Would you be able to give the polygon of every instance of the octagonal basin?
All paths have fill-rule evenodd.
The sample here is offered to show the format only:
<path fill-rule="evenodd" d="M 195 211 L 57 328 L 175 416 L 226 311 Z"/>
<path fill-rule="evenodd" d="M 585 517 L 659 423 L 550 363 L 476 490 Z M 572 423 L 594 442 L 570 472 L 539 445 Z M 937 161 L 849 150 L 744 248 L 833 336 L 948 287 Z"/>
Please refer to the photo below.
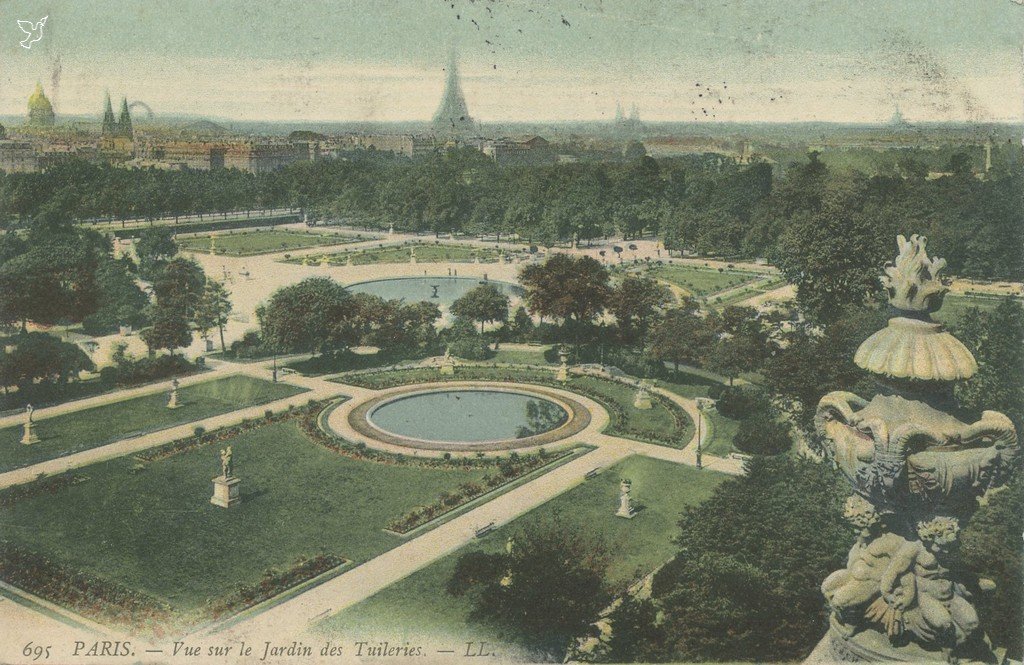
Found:
<path fill-rule="evenodd" d="M 427 301 L 434 302 L 443 307 L 447 308 L 457 299 L 472 289 L 482 284 L 492 285 L 508 296 L 519 296 L 522 292 L 522 288 L 511 283 L 474 277 L 401 277 L 360 282 L 349 285 L 348 289 L 356 293 L 364 293 L 378 296 L 386 300 L 403 299 L 409 302 Z"/>
<path fill-rule="evenodd" d="M 504 390 L 470 389 L 452 389 L 413 393 L 387 401 L 372 409 L 367 415 L 367 419 L 374 427 L 396 436 L 435 443 L 470 444 L 515 440 L 533 436 L 556 429 L 568 420 L 569 414 L 561 405 L 533 394 Z"/>

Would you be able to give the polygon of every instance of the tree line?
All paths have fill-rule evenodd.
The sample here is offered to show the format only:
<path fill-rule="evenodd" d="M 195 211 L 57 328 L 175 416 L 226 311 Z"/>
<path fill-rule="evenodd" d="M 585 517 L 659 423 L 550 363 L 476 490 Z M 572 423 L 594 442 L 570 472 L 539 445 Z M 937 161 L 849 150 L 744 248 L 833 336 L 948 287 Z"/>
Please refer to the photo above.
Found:
<path fill-rule="evenodd" d="M 880 175 L 828 168 L 813 151 L 806 162 L 782 165 L 744 164 L 701 156 L 657 159 L 641 154 L 623 160 L 499 166 L 478 151 L 464 147 L 412 159 L 370 151 L 353 153 L 344 159 L 296 163 L 271 173 L 250 174 L 234 170 L 196 171 L 129 170 L 74 161 L 60 164 L 42 173 L 0 175 L 0 217 L 27 222 L 45 211 L 72 218 L 165 216 L 278 206 L 302 207 L 317 217 L 381 228 L 440 233 L 458 232 L 502 237 L 514 234 L 528 242 L 549 245 L 614 236 L 629 238 L 659 235 L 667 248 L 708 256 L 765 257 L 783 267 L 800 287 L 798 271 L 786 268 L 787 258 L 818 251 L 840 266 L 844 258 L 885 256 L 875 251 L 897 234 L 927 234 L 935 251 L 947 258 L 952 273 L 984 279 L 1021 279 L 1024 275 L 1024 247 L 1013 239 L 1024 222 L 1020 201 L 1024 188 L 1024 177 L 1018 171 L 993 171 L 983 180 L 971 173 L 970 162 L 954 154 L 944 177 L 929 178 L 927 169 L 909 168 Z"/>

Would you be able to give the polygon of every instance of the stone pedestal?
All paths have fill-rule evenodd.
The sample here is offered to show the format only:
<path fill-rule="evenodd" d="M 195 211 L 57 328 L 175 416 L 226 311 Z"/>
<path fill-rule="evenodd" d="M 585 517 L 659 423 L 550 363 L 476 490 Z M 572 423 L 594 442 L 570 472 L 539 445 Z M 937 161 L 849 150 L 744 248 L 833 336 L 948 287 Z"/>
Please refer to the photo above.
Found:
<path fill-rule="evenodd" d="M 23 436 L 20 441 L 21 444 L 26 445 L 34 444 L 41 441 L 34 431 L 34 423 L 30 421 L 24 424 L 24 429 Z"/>
<path fill-rule="evenodd" d="M 213 478 L 213 495 L 210 500 L 212 504 L 220 507 L 227 508 L 237 505 L 241 502 L 240 487 L 241 479 L 234 477 L 227 477 L 221 476 Z"/>
<path fill-rule="evenodd" d="M 168 409 L 175 409 L 181 406 L 178 400 L 178 392 L 177 387 L 171 391 L 169 399 L 167 406 Z"/>
<path fill-rule="evenodd" d="M 440 366 L 439 371 L 442 376 L 450 376 L 455 374 L 455 367 L 453 362 L 449 361 L 447 362 L 443 362 Z"/>
<path fill-rule="evenodd" d="M 633 406 L 637 409 L 644 410 L 648 410 L 652 408 L 652 402 L 649 394 L 642 386 L 637 392 L 634 399 Z"/>
<path fill-rule="evenodd" d="M 563 383 L 567 382 L 569 377 L 568 372 L 568 366 L 564 363 L 559 366 L 556 376 L 556 380 Z"/>
<path fill-rule="evenodd" d="M 620 485 L 620 500 L 619 507 L 615 515 L 622 518 L 631 519 L 636 516 L 636 512 L 633 506 L 630 494 L 631 490 L 631 483 L 627 481 L 623 481 Z"/>

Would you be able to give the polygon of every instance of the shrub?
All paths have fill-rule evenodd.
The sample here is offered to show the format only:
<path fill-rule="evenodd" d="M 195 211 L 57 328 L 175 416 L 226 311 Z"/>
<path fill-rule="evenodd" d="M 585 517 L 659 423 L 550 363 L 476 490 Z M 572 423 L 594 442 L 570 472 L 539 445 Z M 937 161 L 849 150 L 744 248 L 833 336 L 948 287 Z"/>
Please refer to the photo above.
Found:
<path fill-rule="evenodd" d="M 751 455 L 777 455 L 787 451 L 791 447 L 792 442 L 788 425 L 765 414 L 757 414 L 742 420 L 733 439 L 734 446 L 742 452 Z"/>

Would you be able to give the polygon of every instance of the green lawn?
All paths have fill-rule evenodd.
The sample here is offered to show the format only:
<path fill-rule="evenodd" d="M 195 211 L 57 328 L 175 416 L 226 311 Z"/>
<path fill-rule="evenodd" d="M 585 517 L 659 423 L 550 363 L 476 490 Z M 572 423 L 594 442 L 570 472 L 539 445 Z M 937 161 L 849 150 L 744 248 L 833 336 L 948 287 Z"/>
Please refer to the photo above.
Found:
<path fill-rule="evenodd" d="M 276 229 L 214 235 L 212 240 L 208 235 L 178 239 L 178 244 L 183 251 L 211 253 L 211 244 L 214 253 L 232 256 L 246 256 L 286 251 L 321 246 L 333 246 L 357 242 L 363 238 L 346 236 L 335 234 L 320 234 Z"/>
<path fill-rule="evenodd" d="M 733 439 L 741 421 L 727 418 L 716 411 L 712 410 L 705 412 L 703 422 L 711 427 L 711 438 L 703 449 L 704 453 L 719 457 L 725 457 L 736 450 L 733 444 Z"/>
<path fill-rule="evenodd" d="M 365 601 L 321 622 L 315 630 L 330 639 L 378 639 L 405 640 L 430 639 L 464 651 L 467 640 L 499 641 L 493 630 L 472 622 L 468 600 L 450 596 L 444 591 L 459 556 L 473 550 L 500 551 L 508 536 L 527 531 L 534 525 L 554 519 L 592 534 L 603 540 L 611 556 L 608 580 L 617 588 L 650 572 L 675 554 L 675 546 L 671 542 L 677 531 L 677 522 L 684 507 L 702 502 L 725 476 L 716 473 L 643 457 L 633 457 L 603 471 L 599 475 L 512 522 L 386 589 Z M 619 480 L 624 477 L 633 481 L 633 499 L 644 507 L 634 519 L 627 520 L 613 516 L 617 506 Z M 501 655 L 509 655 L 516 648 L 503 644 L 499 649 Z"/>
<path fill-rule="evenodd" d="M 179 391 L 179 409 L 166 408 L 169 392 L 161 392 L 36 421 L 35 430 L 41 441 L 31 445 L 19 444 L 24 430 L 21 425 L 0 429 L 0 471 L 7 471 L 103 445 L 136 434 L 165 428 L 292 396 L 307 391 L 287 384 L 270 382 L 246 376 L 231 376 L 181 387 Z"/>
<path fill-rule="evenodd" d="M 657 399 L 652 399 L 652 409 L 640 410 L 632 406 L 637 389 L 620 383 L 593 377 L 574 377 L 568 389 L 581 388 L 585 394 L 591 395 L 604 402 L 613 402 L 619 405 L 621 412 L 611 412 L 611 423 L 606 432 L 613 435 L 619 435 L 678 448 L 684 447 L 691 439 L 695 431 L 694 425 L 687 414 L 674 405 L 670 408 Z M 683 422 L 681 427 L 677 425 L 677 418 Z"/>
<path fill-rule="evenodd" d="M 662 280 L 679 287 L 696 296 L 706 296 L 751 282 L 763 276 L 759 274 L 727 270 L 720 271 L 716 269 L 676 265 L 656 266 L 646 272 L 648 276 Z"/>
<path fill-rule="evenodd" d="M 62 490 L 26 498 L 0 511 L 4 526 L 4 538 L 90 574 L 115 581 L 166 601 L 177 614 L 198 610 L 208 602 L 258 580 L 269 568 L 286 569 L 301 557 L 322 553 L 337 555 L 359 564 L 404 541 L 382 530 L 388 520 L 416 506 L 429 504 L 441 493 L 469 480 L 479 480 L 488 470 L 425 468 L 363 461 L 341 456 L 311 442 L 292 420 L 255 429 L 230 440 L 244 499 L 239 506 L 226 510 L 210 504 L 211 478 L 219 471 L 218 446 L 209 445 L 148 464 L 142 471 L 133 471 L 134 460 L 118 459 L 77 470 L 89 480 Z"/>
<path fill-rule="evenodd" d="M 735 450 L 732 443 L 733 438 L 739 425 L 739 421 L 727 418 L 713 409 L 705 412 L 702 426 L 710 428 L 711 433 L 710 438 L 702 450 L 706 454 L 720 457 L 724 457 Z M 674 374 L 671 380 L 657 380 L 657 386 L 691 399 L 708 396 L 709 387 L 718 383 L 712 379 L 698 375 L 681 371 Z"/>
<path fill-rule="evenodd" d="M 983 311 L 993 311 L 1005 298 L 996 296 L 972 296 L 947 293 L 944 298 L 942 308 L 933 315 L 934 319 L 950 326 L 954 326 L 975 307 Z"/>
<path fill-rule="evenodd" d="M 473 262 L 477 256 L 484 263 L 493 263 L 499 259 L 500 253 L 490 248 L 477 248 L 454 245 L 433 245 L 423 244 L 414 246 L 417 263 Z M 328 255 L 329 262 L 334 265 L 346 265 L 351 257 L 352 265 L 386 264 L 391 263 L 410 263 L 412 245 L 399 246 L 338 253 Z M 310 263 L 319 263 L 320 257 L 310 256 L 306 261 Z M 302 263 L 304 259 L 289 259 L 289 263 Z"/>
<path fill-rule="evenodd" d="M 550 347 L 546 346 L 539 346 L 535 348 L 526 349 L 522 348 L 509 349 L 503 346 L 499 345 L 499 349 L 495 356 L 487 362 L 514 364 L 547 365 L 558 364 L 556 363 L 549 363 L 545 358 L 544 353 Z"/>

